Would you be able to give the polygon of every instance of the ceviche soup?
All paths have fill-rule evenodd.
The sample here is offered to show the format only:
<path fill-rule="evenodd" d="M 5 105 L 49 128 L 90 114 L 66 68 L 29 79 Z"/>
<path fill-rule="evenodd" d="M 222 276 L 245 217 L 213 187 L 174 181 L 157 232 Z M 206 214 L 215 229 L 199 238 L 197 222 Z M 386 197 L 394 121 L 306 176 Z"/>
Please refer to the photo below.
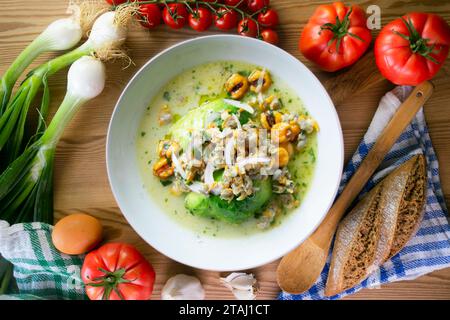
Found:
<path fill-rule="evenodd" d="M 283 218 L 301 204 L 314 173 L 317 151 L 316 133 L 320 126 L 310 117 L 300 98 L 279 78 L 274 76 L 263 67 L 235 61 L 220 61 L 201 65 L 185 71 L 165 85 L 149 104 L 144 115 L 137 134 L 137 154 L 144 185 L 153 200 L 172 218 L 201 235 L 228 237 L 242 236 L 276 227 L 283 222 Z"/>

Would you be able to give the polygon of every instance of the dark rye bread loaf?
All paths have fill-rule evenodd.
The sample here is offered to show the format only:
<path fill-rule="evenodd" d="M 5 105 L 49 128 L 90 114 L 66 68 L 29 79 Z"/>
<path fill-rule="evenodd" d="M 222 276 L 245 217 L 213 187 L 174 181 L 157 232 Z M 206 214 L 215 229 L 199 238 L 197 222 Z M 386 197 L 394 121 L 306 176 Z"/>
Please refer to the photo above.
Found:
<path fill-rule="evenodd" d="M 422 216 L 425 201 L 426 181 L 426 170 L 425 160 L 422 155 L 417 155 L 406 162 L 373 188 L 354 208 L 341 222 L 337 231 L 328 278 L 325 290 L 327 296 L 335 295 L 354 286 L 363 280 L 372 272 L 388 259 L 401 250 L 416 231 Z"/>

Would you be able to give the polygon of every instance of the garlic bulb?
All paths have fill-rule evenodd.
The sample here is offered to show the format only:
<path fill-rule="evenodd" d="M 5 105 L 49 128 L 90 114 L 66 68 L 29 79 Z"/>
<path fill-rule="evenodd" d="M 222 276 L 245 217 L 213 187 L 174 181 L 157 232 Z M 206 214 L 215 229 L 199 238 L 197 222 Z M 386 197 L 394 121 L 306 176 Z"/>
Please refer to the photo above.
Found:
<path fill-rule="evenodd" d="M 172 277 L 167 281 L 162 290 L 161 295 L 162 300 L 203 300 L 205 297 L 205 292 L 199 280 L 195 277 L 182 274 L 179 274 Z"/>
<path fill-rule="evenodd" d="M 238 273 L 232 273 L 225 278 L 221 278 L 221 282 L 228 288 L 231 290 L 235 297 L 239 300 L 253 300 L 256 298 L 257 290 L 257 281 L 253 275 L 254 274 Z"/>

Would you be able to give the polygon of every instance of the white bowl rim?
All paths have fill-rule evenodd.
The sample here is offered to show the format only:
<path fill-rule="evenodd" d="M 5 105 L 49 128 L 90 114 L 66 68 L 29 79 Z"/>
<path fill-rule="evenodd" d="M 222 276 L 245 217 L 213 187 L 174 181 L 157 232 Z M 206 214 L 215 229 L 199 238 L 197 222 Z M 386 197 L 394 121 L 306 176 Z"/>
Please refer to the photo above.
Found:
<path fill-rule="evenodd" d="M 118 200 L 117 191 L 112 182 L 112 173 L 109 165 L 110 133 L 119 106 L 123 97 L 136 78 L 140 77 L 140 73 L 161 56 L 170 51 L 175 50 L 179 47 L 194 42 L 206 41 L 211 38 L 219 39 L 234 38 L 246 39 L 246 41 L 260 42 L 262 41 L 257 39 L 238 35 L 224 34 L 202 36 L 185 40 L 168 47 L 155 55 L 146 62 L 130 79 L 122 91 L 116 103 L 109 122 L 105 146 L 106 150 L 105 157 L 108 179 L 110 187 L 118 207 L 126 220 L 137 234 L 148 244 L 160 253 L 169 258 L 179 263 L 199 269 L 204 269 L 204 267 L 193 262 L 181 261 L 175 256 L 166 253 L 160 248 L 146 241 L 146 237 L 140 229 L 136 228 L 132 217 L 126 214 Z M 329 113 L 333 115 L 339 134 L 340 153 L 337 156 L 339 164 L 339 177 L 334 188 L 334 194 L 327 205 L 327 209 L 322 216 L 306 236 L 273 258 L 266 261 L 259 261 L 252 265 L 248 265 L 239 268 L 227 269 L 212 267 L 204 270 L 221 272 L 251 269 L 259 267 L 270 263 L 284 256 L 293 250 L 311 236 L 324 220 L 336 198 L 342 177 L 344 161 L 344 142 L 341 124 L 334 104 L 325 88 L 313 72 L 298 59 L 286 51 L 270 43 L 264 42 L 267 45 L 278 51 L 280 55 L 288 58 L 303 66 L 305 71 L 309 73 L 313 81 L 318 83 L 324 90 L 326 97 L 332 107 Z"/>

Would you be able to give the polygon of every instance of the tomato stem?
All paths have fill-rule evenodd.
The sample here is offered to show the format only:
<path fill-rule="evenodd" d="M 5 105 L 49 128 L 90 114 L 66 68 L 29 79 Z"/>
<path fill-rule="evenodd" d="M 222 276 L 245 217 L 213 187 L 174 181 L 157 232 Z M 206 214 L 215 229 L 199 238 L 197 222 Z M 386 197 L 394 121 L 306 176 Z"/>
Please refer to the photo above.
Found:
<path fill-rule="evenodd" d="M 127 283 L 135 281 L 133 280 L 128 280 L 123 278 L 126 272 L 126 269 L 122 268 L 115 271 L 109 271 L 102 268 L 97 269 L 105 274 L 104 275 L 93 279 L 91 283 L 87 283 L 86 285 L 94 287 L 104 287 L 104 290 L 102 298 L 104 300 L 108 300 L 111 293 L 113 290 L 120 298 L 120 299 L 124 300 L 122 293 L 118 289 L 118 285 L 122 283 Z"/>
<path fill-rule="evenodd" d="M 348 31 L 350 24 L 350 17 L 353 8 L 350 8 L 344 17 L 342 21 L 339 18 L 339 16 L 336 16 L 336 20 L 335 24 L 331 23 L 326 23 L 321 26 L 321 30 L 319 33 L 323 30 L 332 31 L 333 35 L 332 39 L 327 43 L 328 48 L 336 40 L 336 52 L 339 54 L 340 45 L 343 38 L 348 35 L 359 40 L 365 42 L 362 38 L 355 34 Z"/>
<path fill-rule="evenodd" d="M 393 33 L 401 37 L 409 42 L 411 51 L 416 54 L 416 53 L 421 55 L 434 63 L 439 64 L 439 63 L 435 58 L 430 55 L 434 53 L 435 45 L 434 43 L 430 45 L 429 44 L 430 39 L 424 38 L 418 32 L 410 18 L 407 20 L 402 17 L 401 19 L 405 25 L 408 31 L 409 36 L 395 30 L 392 30 Z"/>

